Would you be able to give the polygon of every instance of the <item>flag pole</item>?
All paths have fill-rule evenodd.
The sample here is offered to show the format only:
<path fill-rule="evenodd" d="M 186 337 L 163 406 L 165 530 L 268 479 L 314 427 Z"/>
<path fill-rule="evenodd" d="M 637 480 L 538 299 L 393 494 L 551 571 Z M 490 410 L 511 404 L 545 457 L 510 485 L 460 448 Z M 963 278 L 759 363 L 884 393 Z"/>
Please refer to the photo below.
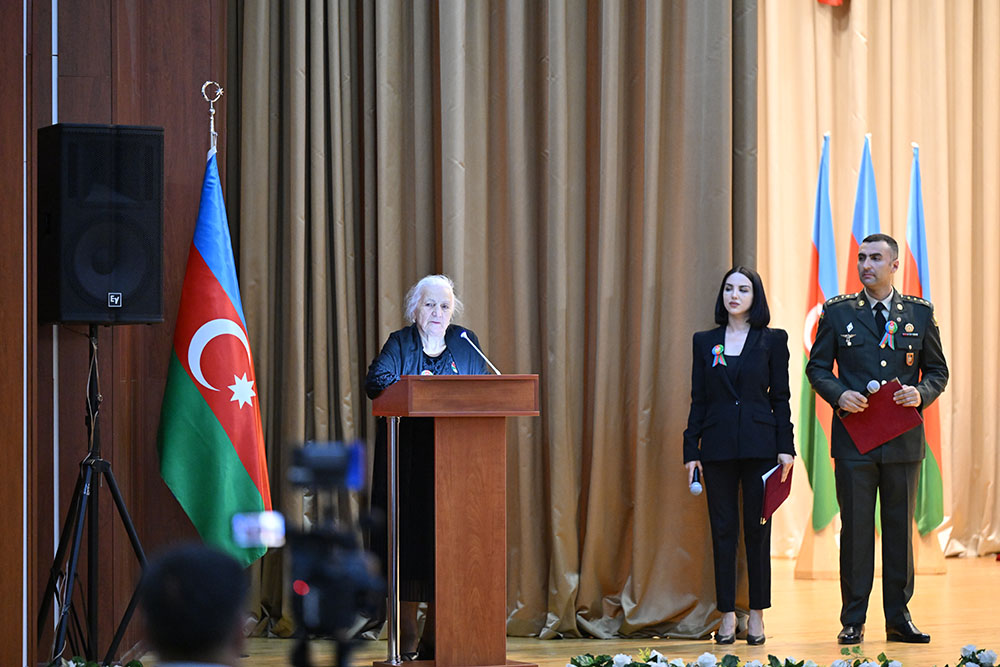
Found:
<path fill-rule="evenodd" d="M 204 83 L 201 89 L 202 95 L 209 104 L 210 120 L 210 143 L 212 151 L 216 149 L 217 141 L 217 133 L 215 129 L 215 110 L 214 103 L 222 97 L 224 90 L 217 82 L 209 80 Z M 209 86 L 215 86 L 215 94 L 211 97 L 209 96 L 208 91 Z"/>

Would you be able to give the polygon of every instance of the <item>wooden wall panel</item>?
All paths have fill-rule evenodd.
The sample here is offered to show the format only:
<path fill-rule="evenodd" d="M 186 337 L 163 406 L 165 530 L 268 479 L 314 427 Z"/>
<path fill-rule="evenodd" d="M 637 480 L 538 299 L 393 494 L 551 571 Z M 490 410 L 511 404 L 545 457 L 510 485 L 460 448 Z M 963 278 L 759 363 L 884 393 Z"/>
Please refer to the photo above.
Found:
<path fill-rule="evenodd" d="M 0 294 L 0 378 L 0 464 L 5 476 L 4 483 L 0 485 L 0 506 L 5 508 L 6 525 L 0 545 L 0 625 L 9 641 L 0 642 L 0 665 L 17 665 L 22 661 L 20 636 L 21 632 L 23 582 L 22 569 L 23 538 L 22 503 L 27 490 L 23 480 L 24 384 L 21 380 L 24 372 L 24 331 L 23 264 L 26 250 L 23 241 L 25 192 L 23 180 L 24 92 L 23 58 L 24 48 L 22 7 L 19 2 L 16 7 L 5 7 L 0 28 L 0 162 L 4 167 L 0 172 L 0 223 L 4 240 L 0 247 L 0 281 L 5 287 Z"/>
<path fill-rule="evenodd" d="M 59 525 L 53 505 L 53 468 L 52 446 L 53 434 L 52 401 L 53 381 L 52 326 L 39 326 L 33 313 L 29 319 L 29 339 L 35 343 L 35 354 L 29 365 L 34 387 L 30 394 L 33 435 L 29 440 L 30 501 L 28 557 L 29 583 L 28 624 L 35 641 L 28 642 L 29 664 L 38 663 L 37 639 L 33 636 L 37 612 L 54 553 L 53 533 Z M 28 143 L 30 189 L 28 195 L 29 220 L 35 220 L 36 203 L 33 195 L 37 163 L 35 153 L 34 129 L 51 124 L 52 114 L 51 3 L 33 2 L 29 24 L 30 48 L 29 122 L 32 129 Z M 34 247 L 28 254 L 29 264 L 28 280 L 34 292 L 36 267 Z"/>
<path fill-rule="evenodd" d="M 225 82 L 227 0 L 174 0 L 168 3 L 140 3 L 124 0 L 89 0 L 59 3 L 59 62 L 58 93 L 59 121 L 163 126 L 165 131 L 164 324 L 100 327 L 99 342 L 102 401 L 99 422 L 103 456 L 108 459 L 148 556 L 169 543 L 196 538 L 195 531 L 159 476 L 155 438 L 181 284 L 195 222 L 208 144 L 208 105 L 200 96 L 201 83 L 210 78 Z M 31 627 L 52 558 L 52 448 L 54 424 L 52 326 L 42 325 L 34 336 L 39 352 L 35 365 L 38 381 L 34 410 L 38 422 L 37 451 L 32 467 L 39 511 L 31 516 L 37 533 L 32 543 L 34 578 Z M 83 418 L 87 361 L 86 326 L 58 326 L 58 412 L 60 523 L 65 520 L 67 507 L 87 445 Z M 102 656 L 136 583 L 140 570 L 106 488 L 100 490 L 100 649 Z M 37 84 L 32 87 L 33 129 L 50 124 L 51 70 L 39 57 L 32 68 Z M 38 2 L 29 29 L 41 52 L 48 54 L 51 19 Z M 126 657 L 139 638 L 133 622 L 118 653 Z M 50 638 L 44 635 L 37 644 L 38 660 L 46 659 Z M 225 128 L 220 124 L 220 156 L 225 154 Z M 225 98 L 216 119 L 225 119 Z"/>

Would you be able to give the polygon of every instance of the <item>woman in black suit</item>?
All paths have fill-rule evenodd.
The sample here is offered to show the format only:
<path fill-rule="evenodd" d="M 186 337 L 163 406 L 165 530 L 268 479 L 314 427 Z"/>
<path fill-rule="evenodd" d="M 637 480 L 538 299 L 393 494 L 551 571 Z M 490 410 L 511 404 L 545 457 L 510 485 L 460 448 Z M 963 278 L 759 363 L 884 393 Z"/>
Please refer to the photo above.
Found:
<path fill-rule="evenodd" d="M 398 457 L 400 552 L 400 646 L 403 660 L 434 659 L 434 604 L 435 570 L 434 519 L 434 420 L 430 418 L 402 418 L 399 427 L 400 448 Z M 365 386 L 368 397 L 374 399 L 403 375 L 470 375 L 488 373 L 484 359 L 461 334 L 465 334 L 479 347 L 476 333 L 451 323 L 451 318 L 461 312 L 462 304 L 456 297 L 452 280 L 445 275 L 429 275 L 418 281 L 409 291 L 405 300 L 405 316 L 412 324 L 390 334 L 379 354 L 368 369 Z M 387 508 L 387 450 L 386 419 L 380 418 L 377 426 L 372 488 L 372 506 L 385 512 Z M 382 557 L 383 567 L 387 562 L 387 537 L 384 530 L 372 534 L 372 548 Z M 423 633 L 418 633 L 417 612 L 420 601 L 428 603 Z"/>
<path fill-rule="evenodd" d="M 719 290 L 715 310 L 717 328 L 693 334 L 692 399 L 687 428 L 684 433 L 684 459 L 690 485 L 696 469 L 704 477 L 713 543 L 717 608 L 724 615 L 714 640 L 721 644 L 734 643 L 736 631 L 735 596 L 740 492 L 742 488 L 743 527 L 748 569 L 750 614 L 747 631 L 748 644 L 764 644 L 763 610 L 770 606 L 770 523 L 760 524 L 763 496 L 762 475 L 781 462 L 782 481 L 787 478 L 794 460 L 793 432 L 790 419 L 787 334 L 784 330 L 767 328 L 770 316 L 762 281 L 755 271 L 739 266 L 726 273 Z"/>

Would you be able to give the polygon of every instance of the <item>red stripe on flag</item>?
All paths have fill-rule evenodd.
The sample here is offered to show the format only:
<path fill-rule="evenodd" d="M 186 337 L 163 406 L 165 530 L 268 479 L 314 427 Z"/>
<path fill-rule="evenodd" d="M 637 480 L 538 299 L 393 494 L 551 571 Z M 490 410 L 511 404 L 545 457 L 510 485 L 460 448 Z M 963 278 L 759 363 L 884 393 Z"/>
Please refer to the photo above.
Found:
<path fill-rule="evenodd" d="M 264 449 L 264 441 L 253 362 L 248 345 L 244 345 L 247 335 L 241 319 L 225 291 L 192 243 L 183 287 L 174 339 L 174 349 L 181 364 L 224 429 L 241 461 L 260 492 L 266 509 L 271 510 L 271 504 Z M 195 365 L 201 369 L 199 378 L 190 366 L 189 348 L 195 335 L 207 322 L 225 320 L 223 327 L 215 327 L 216 334 L 205 341 L 205 329 L 198 337 L 205 344 Z M 241 332 L 243 341 L 236 335 L 225 331 Z M 255 394 L 249 397 L 248 388 Z"/>
<path fill-rule="evenodd" d="M 941 452 L 941 443 L 940 416 L 937 402 L 923 409 L 925 439 L 937 462 L 939 468 L 943 467 Z M 908 247 L 904 260 L 905 264 L 903 293 L 924 298 L 918 267 L 912 252 Z"/>
<path fill-rule="evenodd" d="M 916 261 L 911 252 L 905 252 L 905 257 L 903 293 L 923 298 L 922 288 L 919 277 L 919 272 Z"/>
<path fill-rule="evenodd" d="M 859 242 L 852 234 L 849 245 L 848 260 L 848 267 L 845 284 L 845 294 L 850 293 L 856 293 L 861 291 L 863 287 L 857 272 L 857 260 L 859 249 Z"/>

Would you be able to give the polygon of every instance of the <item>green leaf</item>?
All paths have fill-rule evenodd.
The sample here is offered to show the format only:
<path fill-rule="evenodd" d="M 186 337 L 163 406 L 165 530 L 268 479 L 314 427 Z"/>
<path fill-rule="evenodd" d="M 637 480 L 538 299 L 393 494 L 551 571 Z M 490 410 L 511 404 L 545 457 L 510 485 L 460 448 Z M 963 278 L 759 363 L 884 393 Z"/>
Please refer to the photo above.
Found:
<path fill-rule="evenodd" d="M 725 654 L 720 663 L 721 667 L 739 667 L 740 663 L 740 660 L 738 656 L 731 654 Z"/>
<path fill-rule="evenodd" d="M 136 659 L 133 659 L 126 663 L 125 667 L 143 667 L 143 665 L 141 661 Z"/>
<path fill-rule="evenodd" d="M 770 654 L 768 656 L 768 664 L 772 667 L 783 667 L 783 663 L 775 656 Z"/>

